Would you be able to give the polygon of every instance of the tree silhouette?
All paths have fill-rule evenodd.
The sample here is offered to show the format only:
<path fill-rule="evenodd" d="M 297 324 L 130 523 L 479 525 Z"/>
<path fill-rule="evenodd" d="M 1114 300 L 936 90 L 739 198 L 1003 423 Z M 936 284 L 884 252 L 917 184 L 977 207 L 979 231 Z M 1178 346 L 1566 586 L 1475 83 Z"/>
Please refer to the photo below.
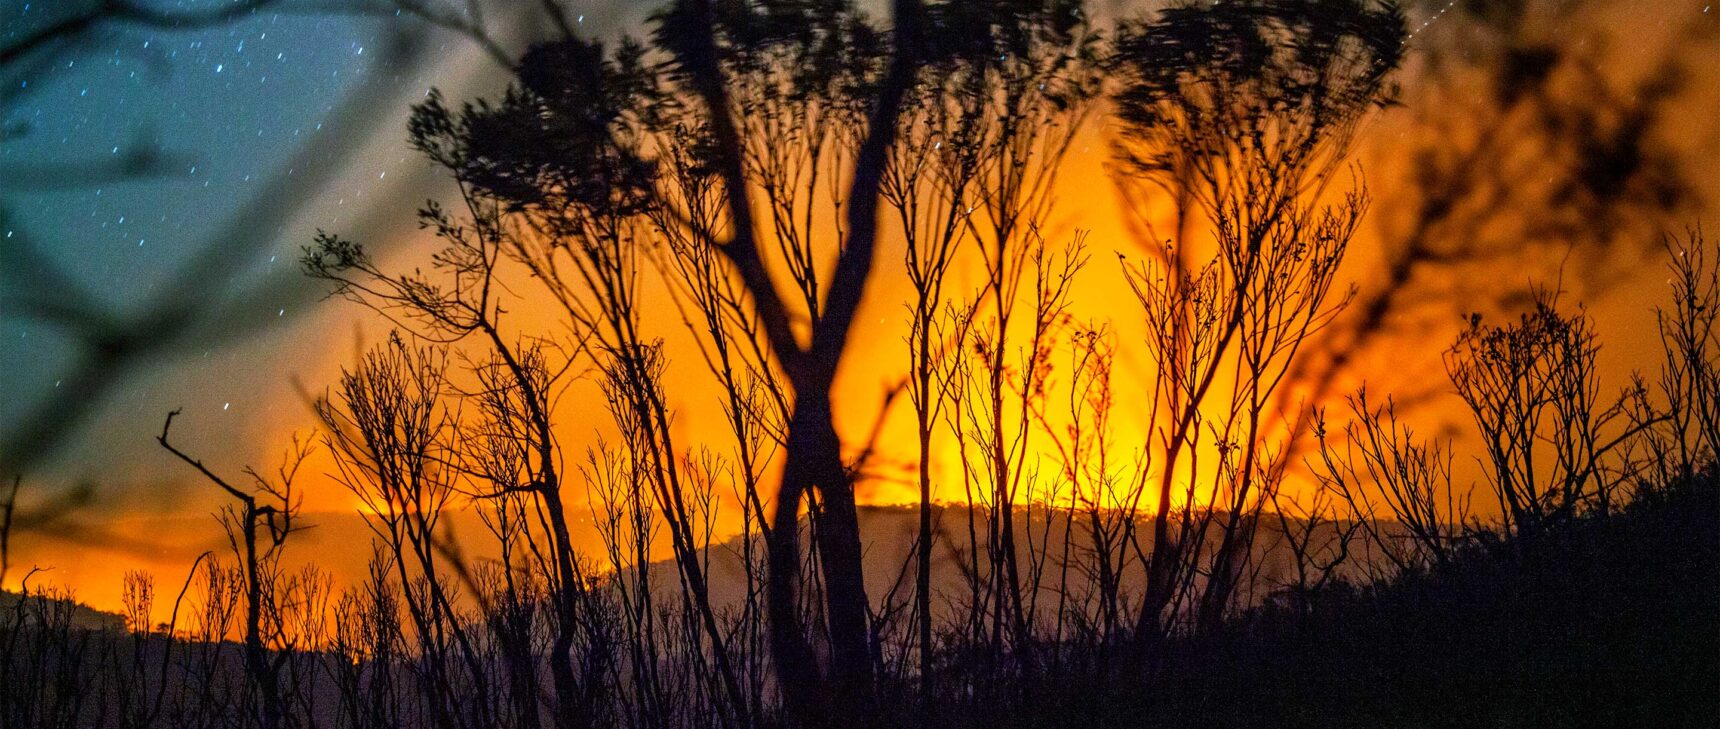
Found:
<path fill-rule="evenodd" d="M 1131 268 L 1130 282 L 1145 309 L 1156 373 L 1151 428 L 1163 443 L 1157 478 L 1146 596 L 1136 630 L 1142 639 L 1161 633 L 1196 569 L 1209 577 L 1194 609 L 1202 626 L 1213 627 L 1228 607 L 1254 532 L 1254 518 L 1276 488 L 1285 450 L 1272 448 L 1272 398 L 1303 344 L 1347 303 L 1347 294 L 1331 303 L 1335 274 L 1369 200 L 1360 188 L 1332 206 L 1319 200 L 1350 147 L 1355 126 L 1365 113 L 1389 100 L 1388 76 L 1402 57 L 1403 23 L 1395 8 L 1352 2 L 1259 2 L 1169 8 L 1160 18 L 1125 26 L 1118 41 L 1117 64 L 1124 80 L 1116 98 L 1123 127 L 1117 153 L 1138 205 L 1160 198 L 1147 194 L 1154 188 L 1173 203 L 1172 231 L 1145 242 L 1149 258 Z M 1204 222 L 1215 228 L 1214 254 L 1204 263 L 1190 227 Z M 1220 542 L 1209 559 L 1201 553 L 1215 517 Z M 1218 451 L 1210 472 L 1199 470 L 1207 446 Z M 1180 518 L 1174 488 L 1187 471 Z M 1208 503 L 1221 513 L 1195 513 L 1196 503 Z M 1219 379 L 1234 367 L 1234 382 Z"/>

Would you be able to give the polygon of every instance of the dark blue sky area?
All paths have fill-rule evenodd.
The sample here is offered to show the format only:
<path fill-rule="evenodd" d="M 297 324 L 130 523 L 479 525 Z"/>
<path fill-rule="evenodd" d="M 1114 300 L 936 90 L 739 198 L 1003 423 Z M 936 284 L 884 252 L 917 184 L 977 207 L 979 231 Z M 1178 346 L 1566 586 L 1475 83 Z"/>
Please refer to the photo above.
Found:
<path fill-rule="evenodd" d="M 365 44 L 375 45 L 375 21 L 270 15 L 208 32 L 163 32 L 139 29 L 106 33 L 88 52 L 18 81 L 32 93 L 9 112 L 9 121 L 28 125 L 27 136 L 0 147 L 0 162 L 7 170 L 110 163 L 152 146 L 172 158 L 164 178 L 77 187 L 61 191 L 16 193 L 11 204 L 18 226 L 53 244 L 80 280 L 114 303 L 132 302 L 148 292 L 154 273 L 165 271 L 217 225 L 235 205 L 259 191 L 288 158 L 291 151 L 321 131 L 321 120 L 369 68 Z M 34 4 L 23 4 L 13 17 L 42 13 Z"/>
<path fill-rule="evenodd" d="M 284 343 L 283 330 L 306 326 L 300 318 L 317 300 L 317 289 L 296 273 L 296 255 L 318 227 L 363 234 L 370 218 L 409 226 L 412 207 L 379 211 L 376 203 L 416 193 L 429 167 L 407 149 L 403 125 L 410 103 L 432 83 L 459 83 L 460 69 L 485 63 L 468 40 L 405 18 L 258 11 L 236 22 L 185 31 L 103 23 L 70 48 L 46 48 L 0 70 L 0 115 L 8 134 L 0 147 L 0 235 L 42 253 L 41 262 L 0 247 L 0 287 L 79 303 L 122 325 L 178 295 L 216 312 L 102 391 L 102 402 L 61 452 L 83 452 L 91 445 L 125 454 L 143 452 L 166 410 L 184 405 L 189 437 L 201 428 L 234 436 L 283 413 L 244 413 L 244 408 L 293 399 L 261 396 L 290 388 L 301 349 Z M 38 408 L 71 394 L 58 391 L 90 351 L 67 327 L 9 305 L 0 315 L 1 422 L 10 428 Z M 0 44 L 9 46 L 92 2 L 0 2 Z M 61 457 L 53 468 L 75 478 L 110 469 Z M 115 170 L 149 155 L 151 174 L 131 178 Z M 225 2 L 158 3 L 170 11 L 199 11 Z"/>

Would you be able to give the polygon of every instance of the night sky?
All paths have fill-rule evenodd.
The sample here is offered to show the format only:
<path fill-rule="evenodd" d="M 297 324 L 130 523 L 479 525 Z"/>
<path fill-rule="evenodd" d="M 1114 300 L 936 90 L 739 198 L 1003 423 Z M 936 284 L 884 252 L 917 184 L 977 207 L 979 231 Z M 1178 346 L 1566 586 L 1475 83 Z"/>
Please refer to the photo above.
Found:
<path fill-rule="evenodd" d="M 91 451 L 123 458 L 149 446 L 150 423 L 175 406 L 185 407 L 187 433 L 249 434 L 294 415 L 290 380 L 325 362 L 295 340 L 329 337 L 346 342 L 351 330 L 330 319 L 305 323 L 320 292 L 297 272 L 297 253 L 319 227 L 364 236 L 386 226 L 410 225 L 415 202 L 429 192 L 429 167 L 406 147 L 403 130 L 409 104 L 433 84 L 456 87 L 473 74 L 499 70 L 466 38 L 406 18 L 263 11 L 237 22 L 184 31 L 120 25 L 105 25 L 43 67 L 8 68 L 6 122 L 14 137 L 0 147 L 5 237 L 26 237 L 52 266 L 8 255 L 5 287 L 34 287 L 52 267 L 68 278 L 77 298 L 124 321 L 178 296 L 197 300 L 204 311 L 179 342 L 144 359 L 144 376 L 123 378 L 80 435 L 47 464 L 57 475 L 96 477 L 107 467 L 87 459 Z M 64 327 L 8 310 L 0 319 L 0 367 L 14 396 L 0 401 L 0 420 L 12 425 L 59 386 L 84 355 Z M 0 13 L 1 40 L 9 44 L 58 18 L 72 3 L 8 3 Z M 146 176 L 115 175 L 110 171 L 147 155 L 153 161 Z M 181 3 L 161 7 L 196 11 L 213 3 Z"/>

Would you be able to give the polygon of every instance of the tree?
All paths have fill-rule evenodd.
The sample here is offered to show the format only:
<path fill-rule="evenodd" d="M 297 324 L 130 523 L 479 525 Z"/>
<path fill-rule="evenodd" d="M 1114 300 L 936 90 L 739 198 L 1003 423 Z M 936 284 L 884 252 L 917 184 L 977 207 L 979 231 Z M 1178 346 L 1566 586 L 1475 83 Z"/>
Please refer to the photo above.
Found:
<path fill-rule="evenodd" d="M 1336 272 L 1369 201 L 1360 187 L 1331 205 L 1320 199 L 1348 152 L 1357 121 L 1390 98 L 1387 79 L 1401 59 L 1404 23 L 1396 8 L 1355 1 L 1291 2 L 1269 1 L 1171 7 L 1155 20 L 1126 24 L 1119 35 L 1116 64 L 1122 80 L 1115 97 L 1122 126 L 1117 152 L 1126 191 L 1138 205 L 1165 198 L 1173 204 L 1170 231 L 1159 235 L 1145 213 L 1147 258 L 1129 269 L 1130 283 L 1146 312 L 1150 348 L 1157 366 L 1149 407 L 1156 457 L 1140 475 L 1157 479 L 1145 600 L 1137 622 L 1138 639 L 1151 640 L 1175 621 L 1178 609 L 1192 610 L 1202 628 L 1212 628 L 1228 607 L 1251 546 L 1256 515 L 1278 484 L 1285 448 L 1273 449 L 1273 399 L 1305 341 L 1330 322 L 1349 296 L 1331 300 Z M 1202 242 L 1189 232 L 1203 221 L 1214 228 L 1211 258 L 1201 263 Z M 1206 579 L 1194 605 L 1181 604 L 1198 571 Z M 1206 541 L 1216 520 L 1218 543 L 1208 557 Z"/>
<path fill-rule="evenodd" d="M 1074 275 L 1084 257 L 1078 245 L 1065 252 L 1059 271 L 1042 237 L 1060 164 L 1099 91 L 1099 39 L 1079 2 L 1002 0 L 928 6 L 928 26 L 939 41 L 920 53 L 926 69 L 916 84 L 914 108 L 903 116 L 898 148 L 892 152 L 882 193 L 902 230 L 907 274 L 915 295 L 908 305 L 909 391 L 915 410 L 920 508 L 916 550 L 915 603 L 923 693 L 931 683 L 932 439 L 954 389 L 982 383 L 989 399 L 981 412 L 949 412 L 953 428 L 976 430 L 984 455 L 962 448 L 961 458 L 979 461 L 990 482 L 985 495 L 994 512 L 988 527 L 993 596 L 981 598 L 979 581 L 972 582 L 971 609 L 992 605 L 994 627 L 1005 631 L 1021 655 L 1030 654 L 1031 608 L 1024 609 L 1015 524 L 1016 501 L 1031 501 L 1031 485 L 1023 491 L 1034 396 L 1043 389 L 1044 362 L 1063 316 Z M 976 260 L 983 271 L 983 285 L 966 296 L 948 290 L 947 278 L 958 260 Z M 964 381 L 968 367 L 956 361 L 982 351 L 977 382 Z"/>
<path fill-rule="evenodd" d="M 1629 391 L 1611 403 L 1602 401 L 1596 366 L 1599 341 L 1587 313 L 1565 314 L 1559 311 L 1555 293 L 1538 292 L 1531 310 L 1514 322 L 1499 326 L 1487 325 L 1476 314 L 1445 355 L 1447 370 L 1457 393 L 1468 407 L 1483 440 L 1489 485 L 1497 497 L 1506 532 L 1523 535 L 1527 544 L 1551 522 L 1569 522 L 1591 505 L 1604 502 L 1611 490 L 1603 462 L 1635 433 L 1654 424 L 1658 417 L 1626 426 Z"/>
<path fill-rule="evenodd" d="M 769 603 L 776 668 L 793 713 L 806 721 L 865 720 L 875 710 L 871 696 L 873 659 L 852 483 L 831 415 L 830 392 L 874 259 L 884 169 L 897 132 L 897 118 L 914 80 L 923 9 L 917 1 L 898 0 L 889 41 L 855 9 L 843 4 L 677 2 L 656 16 L 655 46 L 671 63 L 647 68 L 642 47 L 624 42 L 610 55 L 600 45 L 571 36 L 534 48 L 519 68 L 520 85 L 495 107 L 467 107 L 455 116 L 428 106 L 417 116 L 421 139 L 449 141 L 443 161 L 485 197 L 532 220 L 557 222 L 539 231 L 551 239 L 638 245 L 596 224 L 633 225 L 653 205 L 658 219 L 681 227 L 681 237 L 721 252 L 757 310 L 769 351 L 793 389 L 793 407 L 785 428 L 783 468 L 770 535 Z M 779 159 L 783 149 L 805 154 L 832 180 L 840 216 L 835 231 L 793 239 L 794 222 L 755 220 L 755 195 L 762 186 L 774 212 L 811 212 L 810 204 L 771 180 L 765 161 Z M 818 496 L 816 535 L 832 656 L 828 686 L 798 619 L 800 505 L 812 493 Z M 721 190 L 721 223 L 673 208 L 672 178 L 654 174 L 651 149 L 694 162 L 682 169 Z M 778 288 L 763 250 L 774 236 L 797 283 L 791 292 Z M 795 124 L 788 139 L 762 137 L 748 123 L 770 119 Z M 820 275 L 813 251 L 837 250 L 829 278 Z M 624 339 L 611 341 L 624 364 L 635 346 Z"/>
<path fill-rule="evenodd" d="M 222 512 L 232 548 L 241 561 L 244 595 L 244 664 L 248 685 L 254 693 L 260 726 L 264 729 L 280 729 L 289 720 L 281 684 L 282 665 L 290 654 L 282 650 L 271 653 L 265 643 L 265 613 L 276 611 L 274 587 L 279 557 L 288 537 L 298 528 L 293 524 L 300 505 L 292 489 L 297 471 L 309 452 L 307 444 L 290 452 L 274 483 L 248 469 L 257 487 L 251 491 L 240 489 L 209 470 L 204 464 L 169 443 L 171 424 L 180 411 L 169 412 L 157 440 L 160 446 L 196 470 L 238 502 L 239 508 Z"/>

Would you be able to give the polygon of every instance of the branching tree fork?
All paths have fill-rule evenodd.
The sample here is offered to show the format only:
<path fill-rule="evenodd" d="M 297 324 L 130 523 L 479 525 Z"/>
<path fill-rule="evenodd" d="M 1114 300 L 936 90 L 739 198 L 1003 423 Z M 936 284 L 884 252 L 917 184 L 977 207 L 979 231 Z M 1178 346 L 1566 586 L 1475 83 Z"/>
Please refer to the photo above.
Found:
<path fill-rule="evenodd" d="M 283 700 L 280 673 L 289 653 L 283 650 L 271 653 L 266 642 L 264 609 L 273 603 L 274 577 L 281 550 L 295 529 L 294 521 L 299 505 L 293 491 L 294 475 L 308 453 L 307 446 L 297 449 L 282 468 L 278 482 L 271 482 L 250 470 L 257 486 L 254 492 L 240 489 L 214 473 L 200 461 L 180 450 L 168 440 L 173 420 L 180 412 L 176 410 L 167 415 L 157 440 L 160 445 L 224 491 L 238 503 L 239 508 L 229 511 L 229 537 L 243 568 L 245 665 L 246 677 L 256 696 L 260 725 L 265 729 L 281 729 L 291 719 Z"/>

